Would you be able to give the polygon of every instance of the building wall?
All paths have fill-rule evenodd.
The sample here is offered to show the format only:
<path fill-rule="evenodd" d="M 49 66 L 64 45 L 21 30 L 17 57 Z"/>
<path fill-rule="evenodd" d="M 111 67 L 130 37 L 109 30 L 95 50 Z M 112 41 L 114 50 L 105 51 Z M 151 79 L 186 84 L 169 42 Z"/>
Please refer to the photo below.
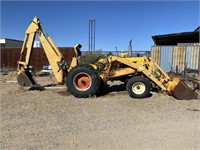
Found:
<path fill-rule="evenodd" d="M 1 38 L 0 40 L 1 42 L 0 43 L 0 47 L 5 48 L 15 48 L 22 47 L 23 43 L 23 41 L 14 40 L 10 39 L 5 39 Z"/>
<path fill-rule="evenodd" d="M 200 70 L 200 46 L 198 45 L 196 46 L 153 46 L 151 49 L 151 56 L 161 67 L 165 72 L 173 71 L 174 72 L 178 71 L 178 73 L 182 73 L 183 72 L 185 67 L 196 70 Z"/>
<path fill-rule="evenodd" d="M 5 48 L 21 48 L 23 44 L 23 41 L 16 40 L 3 38 L 0 38 L 0 47 Z M 41 42 L 39 41 L 34 41 L 33 46 L 35 48 L 41 47 Z"/>

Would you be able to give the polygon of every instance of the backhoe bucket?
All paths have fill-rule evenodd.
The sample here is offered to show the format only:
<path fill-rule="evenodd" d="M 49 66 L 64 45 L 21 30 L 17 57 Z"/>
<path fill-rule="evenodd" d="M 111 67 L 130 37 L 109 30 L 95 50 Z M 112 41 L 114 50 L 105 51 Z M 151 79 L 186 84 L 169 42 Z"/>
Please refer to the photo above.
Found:
<path fill-rule="evenodd" d="M 167 91 L 170 92 L 168 93 L 177 99 L 180 100 L 185 100 L 198 99 L 198 93 L 189 88 L 184 82 L 177 78 L 176 78 L 171 81 L 169 83 L 167 87 Z"/>
<path fill-rule="evenodd" d="M 26 71 L 22 71 L 18 74 L 17 79 L 18 82 L 20 86 L 25 87 L 31 87 L 37 85 L 36 81 L 32 75 L 27 69 Z"/>

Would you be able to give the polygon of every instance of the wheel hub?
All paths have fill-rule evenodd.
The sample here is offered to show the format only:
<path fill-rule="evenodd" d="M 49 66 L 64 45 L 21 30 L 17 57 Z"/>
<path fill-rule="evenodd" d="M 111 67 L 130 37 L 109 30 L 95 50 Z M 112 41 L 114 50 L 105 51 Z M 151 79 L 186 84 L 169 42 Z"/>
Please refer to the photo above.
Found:
<path fill-rule="evenodd" d="M 90 76 L 88 74 L 84 73 L 80 73 L 76 75 L 73 80 L 73 83 L 76 89 L 80 91 L 85 91 L 89 89 L 91 85 L 92 81 Z"/>
<path fill-rule="evenodd" d="M 137 82 L 133 84 L 132 87 L 132 91 L 137 94 L 143 94 L 144 93 L 146 89 L 145 85 L 141 82 Z"/>

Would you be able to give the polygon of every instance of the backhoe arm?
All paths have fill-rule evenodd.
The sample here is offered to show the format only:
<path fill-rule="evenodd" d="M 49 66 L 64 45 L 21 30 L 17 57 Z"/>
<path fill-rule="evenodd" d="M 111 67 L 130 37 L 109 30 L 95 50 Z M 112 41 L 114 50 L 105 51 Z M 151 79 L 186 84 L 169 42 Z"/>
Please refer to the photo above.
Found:
<path fill-rule="evenodd" d="M 33 86 L 37 83 L 36 82 L 30 74 L 29 71 L 29 67 L 33 45 L 35 38 L 36 34 L 37 34 L 40 40 L 50 65 L 51 65 L 53 72 L 58 83 L 63 83 L 63 79 L 64 79 L 63 75 L 63 71 L 69 71 L 69 69 L 71 65 L 76 66 L 77 64 L 77 59 L 78 55 L 74 56 L 72 63 L 68 64 L 68 63 L 64 61 L 64 57 L 60 51 L 57 47 L 53 40 L 50 36 L 46 36 L 43 32 L 43 28 L 39 19 L 36 16 L 30 24 L 26 31 L 23 45 L 21 50 L 19 62 L 18 60 L 18 77 L 19 75 L 18 81 L 20 85 L 25 86 Z M 75 53 L 77 53 L 77 47 L 81 45 L 76 45 L 74 48 Z M 25 54 L 25 58 L 24 60 L 24 56 Z M 26 53 L 26 54 L 23 53 L 27 52 Z"/>

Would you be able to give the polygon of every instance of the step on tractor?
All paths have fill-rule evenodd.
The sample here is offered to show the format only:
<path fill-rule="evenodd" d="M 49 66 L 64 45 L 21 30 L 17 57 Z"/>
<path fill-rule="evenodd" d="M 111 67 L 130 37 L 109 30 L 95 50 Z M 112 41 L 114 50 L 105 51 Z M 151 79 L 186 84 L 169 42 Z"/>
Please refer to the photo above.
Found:
<path fill-rule="evenodd" d="M 35 17 L 30 24 L 26 31 L 25 36 L 24 42 L 21 50 L 20 57 L 18 64 L 18 74 L 17 79 L 20 86 L 28 86 L 32 89 L 40 89 L 41 86 L 38 84 L 34 77 L 30 72 L 29 68 L 30 62 L 30 58 L 33 47 L 33 43 L 36 35 L 38 35 L 50 65 L 51 65 L 53 72 L 58 84 L 62 84 L 66 83 L 67 88 L 70 93 L 76 97 L 81 98 L 85 98 L 90 97 L 96 95 L 105 84 L 109 81 L 114 81 L 118 80 L 123 81 L 126 85 L 126 89 L 131 98 L 143 98 L 148 97 L 152 89 L 156 89 L 174 97 L 180 100 L 198 99 L 198 92 L 194 91 L 199 87 L 199 85 L 195 85 L 197 88 L 193 89 L 189 88 L 180 78 L 176 77 L 171 77 L 166 73 L 162 69 L 156 62 L 149 57 L 144 56 L 140 57 L 127 57 L 123 58 L 109 54 L 106 58 L 97 60 L 96 63 L 91 64 L 79 65 L 78 62 L 78 58 L 81 54 L 81 45 L 77 44 L 74 48 L 75 55 L 71 62 L 66 62 L 64 58 L 60 50 L 59 50 L 51 37 L 44 34 L 44 30 L 42 25 L 38 17 Z"/>

